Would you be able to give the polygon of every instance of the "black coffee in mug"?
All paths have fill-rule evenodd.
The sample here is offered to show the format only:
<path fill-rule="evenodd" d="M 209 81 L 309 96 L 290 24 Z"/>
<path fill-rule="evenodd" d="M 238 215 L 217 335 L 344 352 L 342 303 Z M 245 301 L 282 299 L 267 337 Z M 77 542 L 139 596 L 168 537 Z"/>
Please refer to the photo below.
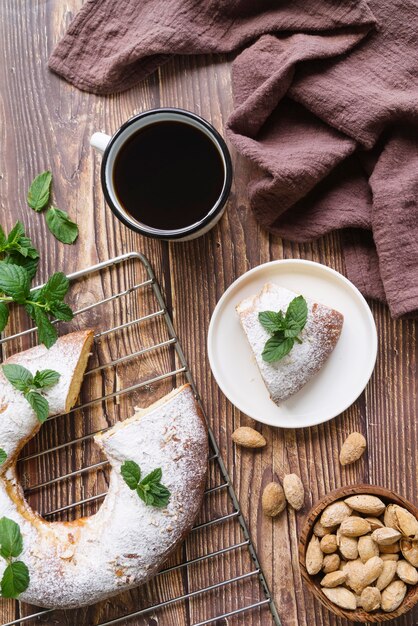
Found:
<path fill-rule="evenodd" d="M 232 165 L 228 149 L 222 137 L 210 123 L 193 113 L 181 109 L 161 108 L 141 113 L 127 121 L 112 137 L 100 132 L 93 134 L 90 145 L 103 153 L 101 172 L 102 187 L 108 204 L 117 217 L 129 227 L 146 236 L 169 240 L 186 241 L 207 233 L 220 219 L 225 209 L 232 182 Z"/>
<path fill-rule="evenodd" d="M 224 166 L 219 151 L 207 135 L 197 128 L 180 121 L 160 121 L 140 129 L 123 144 L 115 160 L 113 171 L 113 182 L 116 195 L 121 205 L 136 220 L 150 227 L 166 230 L 182 228 L 200 221 L 206 216 L 220 196 L 224 182 Z"/>

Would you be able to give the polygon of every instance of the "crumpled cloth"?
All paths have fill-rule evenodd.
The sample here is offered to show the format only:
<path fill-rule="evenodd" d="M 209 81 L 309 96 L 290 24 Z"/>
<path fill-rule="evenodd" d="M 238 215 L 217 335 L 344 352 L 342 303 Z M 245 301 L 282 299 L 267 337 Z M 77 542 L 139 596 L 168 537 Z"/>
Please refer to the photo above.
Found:
<path fill-rule="evenodd" d="M 234 109 L 227 124 L 227 136 L 236 149 L 258 166 L 249 187 L 250 204 L 258 220 L 267 229 L 283 238 L 304 242 L 340 228 L 347 273 L 364 295 L 387 302 L 394 317 L 418 315 L 418 27 L 418 2 L 411 0 L 191 0 L 87 0 L 50 57 L 49 67 L 79 88 L 102 95 L 127 89 L 141 80 L 173 55 L 240 51 L 233 64 Z"/>

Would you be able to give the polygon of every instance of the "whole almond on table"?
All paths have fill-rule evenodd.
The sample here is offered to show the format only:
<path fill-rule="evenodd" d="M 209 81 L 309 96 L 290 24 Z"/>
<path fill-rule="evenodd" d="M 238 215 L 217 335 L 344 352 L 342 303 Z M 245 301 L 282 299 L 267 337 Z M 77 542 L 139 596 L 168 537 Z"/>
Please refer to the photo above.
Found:
<path fill-rule="evenodd" d="M 363 518 L 359 517 L 349 517 L 342 522 L 339 529 L 341 534 L 346 536 L 353 537 L 358 537 L 366 534 L 371 531 L 371 527 L 369 523 Z"/>
<path fill-rule="evenodd" d="M 306 553 L 306 567 L 308 574 L 313 575 L 317 574 L 322 568 L 323 564 L 323 554 L 320 548 L 320 543 L 318 538 L 314 535 L 313 535 L 308 545 Z"/>
<path fill-rule="evenodd" d="M 409 563 L 415 567 L 418 567 L 418 541 L 411 541 L 403 538 L 400 542 L 400 549 L 404 557 Z"/>
<path fill-rule="evenodd" d="M 279 483 L 275 482 L 270 482 L 265 488 L 262 495 L 262 507 L 263 511 L 267 516 L 271 517 L 275 517 L 281 513 L 286 506 L 286 501 L 283 489 Z"/>
<path fill-rule="evenodd" d="M 412 540 L 418 540 L 418 520 L 409 511 L 402 507 L 396 506 L 394 511 L 396 520 L 398 524 L 398 528 L 402 535 Z"/>
<path fill-rule="evenodd" d="M 265 447 L 267 442 L 263 435 L 257 431 L 250 427 L 239 427 L 234 431 L 232 435 L 232 439 L 234 443 L 240 446 L 253 449 Z"/>
<path fill-rule="evenodd" d="M 338 587 L 334 588 L 323 588 L 322 591 L 325 596 L 332 602 L 338 606 L 345 609 L 351 610 L 355 610 L 357 605 L 355 596 L 352 592 L 347 589 L 343 587 Z"/>
<path fill-rule="evenodd" d="M 418 584 L 418 573 L 417 569 L 410 564 L 410 563 L 405 560 L 402 560 L 397 563 L 397 567 L 396 572 L 399 579 L 408 584 L 413 585 Z"/>
<path fill-rule="evenodd" d="M 339 556 L 339 555 L 334 553 L 334 554 L 325 555 L 323 559 L 323 564 L 322 571 L 326 574 L 333 572 L 339 569 L 341 560 Z"/>
<path fill-rule="evenodd" d="M 362 434 L 357 432 L 353 432 L 347 437 L 342 446 L 340 453 L 340 462 L 342 466 L 347 465 L 353 463 L 359 459 L 365 451 L 367 444 L 366 440 Z"/>
<path fill-rule="evenodd" d="M 348 505 L 341 501 L 338 501 L 331 504 L 325 508 L 321 516 L 320 521 L 323 527 L 329 527 L 336 526 L 340 524 L 347 518 L 351 515 L 352 511 Z"/>
<path fill-rule="evenodd" d="M 380 528 L 382 529 L 377 529 L 372 533 L 371 537 L 377 544 L 382 545 L 386 545 L 386 546 L 394 544 L 401 538 L 400 532 L 392 528 Z"/>
<path fill-rule="evenodd" d="M 375 587 L 369 587 L 364 588 L 360 597 L 360 604 L 365 611 L 371 612 L 379 609 L 381 601 L 381 594 L 379 590 Z"/>
<path fill-rule="evenodd" d="M 396 610 L 401 604 L 405 596 L 407 591 L 407 586 L 402 580 L 398 580 L 391 583 L 384 590 L 381 595 L 381 607 L 384 611 L 389 612 Z"/>
<path fill-rule="evenodd" d="M 304 500 L 304 488 L 301 479 L 295 474 L 286 474 L 283 479 L 283 487 L 286 499 L 291 506 L 296 510 L 300 510 L 303 506 Z"/>
<path fill-rule="evenodd" d="M 345 583 L 347 578 L 347 573 L 343 571 L 338 570 L 327 574 L 321 581 L 321 586 L 331 588 L 339 586 Z"/>
<path fill-rule="evenodd" d="M 378 516 L 382 514 L 385 509 L 385 505 L 383 501 L 379 498 L 375 496 L 371 495 L 356 495 L 345 499 L 344 502 L 353 510 L 361 513 L 367 515 L 374 516 Z"/>
<path fill-rule="evenodd" d="M 359 556 L 362 562 L 365 563 L 374 556 L 379 556 L 379 548 L 370 535 L 365 535 L 358 538 L 358 550 Z"/>
<path fill-rule="evenodd" d="M 387 587 L 393 580 L 396 574 L 397 566 L 397 561 L 383 561 L 383 569 L 376 582 L 376 587 L 381 591 Z"/>
<path fill-rule="evenodd" d="M 326 554 L 331 554 L 337 551 L 338 547 L 337 543 L 337 539 L 336 535 L 335 535 L 329 534 L 331 535 L 326 535 L 321 539 L 320 543 L 320 547 L 323 553 Z"/>

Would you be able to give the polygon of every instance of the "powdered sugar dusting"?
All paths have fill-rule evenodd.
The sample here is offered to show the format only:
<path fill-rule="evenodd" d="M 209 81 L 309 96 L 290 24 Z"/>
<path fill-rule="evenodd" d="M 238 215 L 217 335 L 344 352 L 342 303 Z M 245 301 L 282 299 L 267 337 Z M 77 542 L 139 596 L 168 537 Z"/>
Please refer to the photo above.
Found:
<path fill-rule="evenodd" d="M 272 336 L 264 328 L 258 320 L 259 312 L 269 310 L 285 312 L 289 304 L 298 294 L 287 289 L 271 283 L 267 283 L 259 294 L 243 300 L 237 307 L 237 312 L 246 335 L 255 356 L 258 367 L 273 401 L 278 403 L 287 399 L 301 389 L 320 369 L 336 345 L 342 329 L 343 317 L 340 313 L 324 305 L 316 303 L 309 298 L 305 297 L 308 307 L 308 315 L 305 327 L 300 334 L 301 344 L 295 343 L 289 354 L 279 361 L 272 363 L 268 363 L 262 359 L 262 354 L 266 341 Z"/>
<path fill-rule="evenodd" d="M 50 523 L 34 516 L 33 512 L 22 499 L 20 486 L 16 484 L 13 467 L 7 471 L 7 481 L 0 481 L 0 514 L 12 518 L 20 525 L 23 537 L 24 549 L 20 558 L 27 564 L 30 574 L 30 586 L 19 598 L 23 601 L 46 607 L 71 608 L 93 603 L 142 583 L 155 574 L 169 553 L 190 529 L 200 508 L 206 478 L 208 449 L 206 427 L 197 407 L 191 388 L 186 386 L 169 395 L 164 402 L 144 414 L 137 415 L 117 425 L 105 434 L 96 437 L 96 442 L 102 447 L 112 466 L 108 494 L 96 515 L 69 523 L 60 522 Z M 128 488 L 120 473 L 120 465 L 127 459 L 138 462 L 143 476 L 159 466 L 162 470 L 162 482 L 171 492 L 169 504 L 164 510 L 146 506 L 136 493 Z M 0 577 L 5 566 L 0 563 Z"/>

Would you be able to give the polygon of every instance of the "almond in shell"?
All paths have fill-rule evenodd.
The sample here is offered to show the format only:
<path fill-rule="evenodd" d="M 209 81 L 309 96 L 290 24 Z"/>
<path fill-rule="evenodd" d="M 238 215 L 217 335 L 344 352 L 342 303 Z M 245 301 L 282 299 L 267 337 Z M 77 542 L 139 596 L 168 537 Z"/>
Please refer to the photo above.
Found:
<path fill-rule="evenodd" d="M 333 572 L 339 569 L 341 560 L 340 559 L 339 555 L 334 553 L 334 554 L 325 555 L 324 559 L 323 560 L 323 564 L 322 571 L 326 574 Z"/>
<path fill-rule="evenodd" d="M 337 543 L 337 539 L 336 535 L 330 534 L 326 535 L 321 539 L 320 544 L 321 549 L 324 554 L 331 554 L 337 551 L 338 547 Z"/>
<path fill-rule="evenodd" d="M 402 560 L 397 563 L 397 569 L 396 571 L 398 578 L 407 584 L 412 585 L 416 585 L 418 582 L 418 573 L 417 569 L 410 564 L 410 563 L 405 560 Z"/>
<path fill-rule="evenodd" d="M 351 610 L 355 610 L 357 605 L 355 596 L 352 592 L 347 589 L 343 587 L 338 587 L 334 588 L 323 588 L 322 591 L 327 598 L 332 602 L 338 606 L 344 609 Z"/>
<path fill-rule="evenodd" d="M 381 499 L 375 496 L 371 495 L 354 495 L 344 500 L 347 505 L 352 509 L 357 512 L 367 515 L 374 516 L 378 516 L 382 514 L 385 509 L 385 505 Z"/>
<path fill-rule="evenodd" d="M 383 569 L 376 582 L 376 587 L 381 591 L 387 587 L 393 580 L 396 574 L 397 566 L 397 561 L 383 561 Z"/>
<path fill-rule="evenodd" d="M 386 612 L 391 612 L 397 609 L 401 604 L 406 594 L 407 588 L 406 584 L 400 580 L 396 580 L 389 584 L 384 590 L 381 595 L 381 608 Z"/>
<path fill-rule="evenodd" d="M 358 545 L 358 550 L 359 556 L 362 562 L 365 563 L 374 556 L 379 556 L 379 548 L 370 535 L 365 535 L 360 537 L 359 536 Z"/>
<path fill-rule="evenodd" d="M 300 510 L 303 506 L 304 500 L 304 488 L 301 479 L 295 474 L 289 474 L 284 476 L 283 482 L 283 486 L 286 499 L 291 506 L 296 510 Z"/>
<path fill-rule="evenodd" d="M 411 541 L 403 538 L 400 542 L 400 547 L 402 554 L 407 561 L 413 566 L 418 568 L 418 541 Z"/>
<path fill-rule="evenodd" d="M 400 532 L 392 528 L 384 528 L 380 529 L 376 529 L 372 534 L 371 537 L 377 544 L 382 545 L 386 545 L 386 546 L 395 544 L 401 537 Z"/>
<path fill-rule="evenodd" d="M 362 434 L 357 432 L 353 432 L 347 437 L 342 446 L 340 453 L 340 462 L 342 466 L 347 465 L 353 463 L 359 459 L 365 451 L 367 443 L 366 440 Z"/>
<path fill-rule="evenodd" d="M 323 554 L 320 547 L 320 543 L 318 538 L 314 535 L 313 535 L 308 545 L 306 553 L 306 569 L 309 575 L 313 575 L 317 574 L 322 568 L 323 564 Z"/>
<path fill-rule="evenodd" d="M 368 586 L 362 592 L 360 598 L 360 604 L 365 611 L 371 612 L 380 609 L 381 597 L 380 591 L 376 587 L 372 587 Z"/>
<path fill-rule="evenodd" d="M 315 524 L 313 528 L 313 531 L 316 536 L 320 538 L 324 537 L 326 534 L 330 534 L 334 532 L 335 531 L 337 527 L 336 526 L 330 527 L 324 527 L 321 523 L 319 519 Z"/>
<path fill-rule="evenodd" d="M 363 581 L 362 581 L 365 586 L 368 586 L 375 581 L 379 577 L 383 570 L 384 566 L 384 562 L 378 556 L 374 556 L 367 561 L 364 565 L 363 576 Z"/>
<path fill-rule="evenodd" d="M 326 507 L 321 516 L 320 521 L 323 527 L 332 527 L 336 526 L 340 524 L 347 518 L 351 515 L 352 511 L 344 501 L 338 501 L 333 503 Z"/>
<path fill-rule="evenodd" d="M 401 533 L 406 537 L 412 540 L 418 540 L 418 520 L 409 511 L 402 507 L 396 505 L 395 510 L 395 517 L 397 521 L 398 527 Z"/>
<path fill-rule="evenodd" d="M 368 517 L 364 518 L 369 522 L 372 531 L 376 530 L 378 528 L 383 528 L 384 526 L 383 522 L 379 519 L 375 517 Z"/>
<path fill-rule="evenodd" d="M 341 534 L 350 537 L 358 537 L 366 534 L 371 531 L 371 527 L 369 523 L 363 518 L 359 517 L 349 517 L 342 522 L 340 526 L 340 530 Z"/>
<path fill-rule="evenodd" d="M 338 570 L 327 574 L 320 582 L 321 586 L 325 587 L 330 588 L 336 587 L 344 584 L 347 578 L 347 574 L 343 571 Z"/>
<path fill-rule="evenodd" d="M 340 554 L 346 559 L 349 560 L 354 560 L 358 558 L 358 542 L 357 538 L 341 535 L 337 530 L 337 536 Z"/>
<path fill-rule="evenodd" d="M 262 507 L 263 511 L 267 516 L 271 517 L 275 517 L 281 513 L 286 506 L 286 501 L 283 489 L 279 483 L 275 482 L 270 482 L 265 488 L 262 495 Z"/>
<path fill-rule="evenodd" d="M 250 427 L 239 427 L 234 431 L 232 435 L 232 439 L 235 444 L 247 448 L 251 448 L 255 449 L 265 447 L 267 442 L 263 435 L 257 431 Z"/>

